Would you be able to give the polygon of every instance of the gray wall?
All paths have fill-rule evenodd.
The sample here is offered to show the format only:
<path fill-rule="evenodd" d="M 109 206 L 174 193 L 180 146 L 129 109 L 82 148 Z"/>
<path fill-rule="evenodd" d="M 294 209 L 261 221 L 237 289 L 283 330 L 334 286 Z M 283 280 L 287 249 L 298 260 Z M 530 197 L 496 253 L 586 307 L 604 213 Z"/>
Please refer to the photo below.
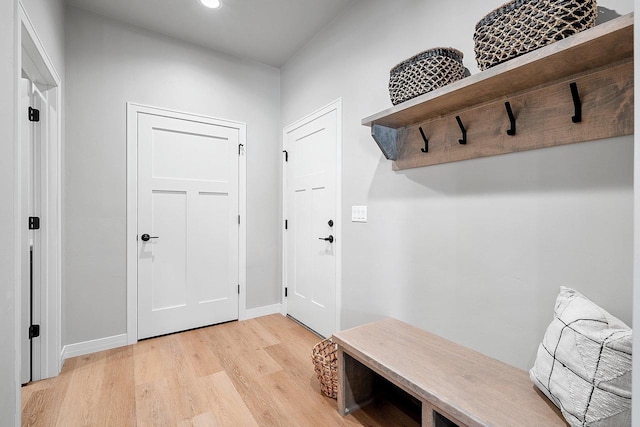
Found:
<path fill-rule="evenodd" d="M 278 250 L 278 168 L 280 163 L 279 70 L 255 63 L 236 59 L 142 30 L 120 24 L 74 8 L 68 8 L 66 30 L 67 85 L 66 89 L 67 133 L 65 163 L 64 245 L 63 345 L 126 333 L 126 101 L 245 122 L 247 126 L 247 308 L 279 303 Z"/>
<path fill-rule="evenodd" d="M 440 2 L 421 0 L 362 0 L 355 3 L 281 69 L 282 125 L 286 125 L 341 96 L 343 100 L 343 239 L 342 328 L 346 328 L 385 316 L 396 317 L 519 367 L 529 369 L 535 357 L 536 348 L 552 316 L 554 301 L 561 284 L 576 288 L 630 325 L 632 311 L 633 137 L 627 137 L 394 172 L 369 135 L 370 130 L 360 125 L 361 119 L 391 106 L 387 93 L 388 70 L 403 59 L 430 47 L 453 46 L 465 52 L 465 65 L 474 73 L 479 72 L 475 64 L 472 37 L 476 21 L 504 0 L 477 2 L 458 0 Z M 368 205 L 369 223 L 350 223 L 350 206 Z M 598 2 L 622 13 L 632 12 L 632 1 Z"/>
<path fill-rule="evenodd" d="M 17 412 L 20 393 L 18 374 L 20 360 L 16 331 L 16 284 L 18 280 L 16 264 L 15 227 L 15 189 L 16 181 L 15 142 L 16 132 L 15 126 L 16 116 L 15 107 L 17 78 L 15 70 L 15 21 L 17 1 L 0 1 L 0 65 L 0 199 L 3 201 L 0 208 L 0 341 L 4 344 L 0 356 L 0 417 L 6 425 L 20 425 L 19 412 Z"/>

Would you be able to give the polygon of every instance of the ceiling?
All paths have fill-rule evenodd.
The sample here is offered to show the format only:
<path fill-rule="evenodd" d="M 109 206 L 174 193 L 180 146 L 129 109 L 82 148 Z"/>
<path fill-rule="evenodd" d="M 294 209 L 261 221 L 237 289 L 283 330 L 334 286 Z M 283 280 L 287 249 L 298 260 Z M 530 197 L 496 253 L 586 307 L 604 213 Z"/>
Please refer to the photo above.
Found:
<path fill-rule="evenodd" d="M 67 0 L 66 3 L 119 21 L 157 32 L 221 52 L 256 61 L 275 67 L 280 67 L 309 41 L 346 7 L 355 0 L 222 0 L 223 6 L 215 10 L 204 8 L 198 0 Z"/>

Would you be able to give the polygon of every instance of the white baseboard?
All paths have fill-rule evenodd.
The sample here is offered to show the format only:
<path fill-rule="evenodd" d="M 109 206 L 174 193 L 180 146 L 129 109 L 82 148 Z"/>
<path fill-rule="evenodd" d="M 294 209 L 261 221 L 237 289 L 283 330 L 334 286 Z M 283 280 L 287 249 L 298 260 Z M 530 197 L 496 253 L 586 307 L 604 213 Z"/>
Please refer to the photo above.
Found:
<path fill-rule="evenodd" d="M 244 315 L 240 316 L 239 320 L 247 320 L 260 317 L 278 313 L 281 313 L 281 304 L 274 304 L 272 305 L 266 306 L 245 310 Z"/>
<path fill-rule="evenodd" d="M 65 345 L 63 348 L 61 354 L 61 362 L 69 358 L 70 358 L 116 348 L 128 345 L 127 338 L 127 334 L 123 334 L 119 335 L 88 341 Z"/>
<path fill-rule="evenodd" d="M 100 351 L 112 349 L 128 345 L 128 339 L 127 334 L 122 334 L 114 336 L 83 342 L 66 345 L 63 348 L 61 354 L 61 362 L 69 358 L 94 353 Z M 275 304 L 246 310 L 239 320 L 247 320 L 278 313 L 281 313 L 281 304 Z"/>

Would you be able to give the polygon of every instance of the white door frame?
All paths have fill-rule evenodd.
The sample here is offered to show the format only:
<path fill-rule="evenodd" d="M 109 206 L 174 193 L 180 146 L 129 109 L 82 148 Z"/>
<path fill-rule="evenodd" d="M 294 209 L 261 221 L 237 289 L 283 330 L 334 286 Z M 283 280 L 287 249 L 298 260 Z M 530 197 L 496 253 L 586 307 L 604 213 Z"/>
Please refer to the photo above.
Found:
<path fill-rule="evenodd" d="M 40 193 L 38 197 L 41 210 L 41 228 L 39 232 L 40 246 L 40 280 L 38 292 L 41 303 L 39 313 L 41 326 L 39 344 L 33 348 L 40 355 L 39 380 L 58 375 L 61 369 L 61 301 L 62 249 L 61 178 L 62 164 L 61 160 L 62 128 L 62 91 L 61 80 L 40 39 L 23 5 L 19 2 L 18 12 L 19 24 L 16 50 L 17 54 L 17 78 L 21 79 L 23 70 L 42 92 L 47 94 L 47 110 L 40 113 L 47 116 L 46 128 L 41 129 L 42 139 Z M 17 193 L 21 198 L 29 195 L 25 184 L 22 180 L 22 171 L 25 166 L 20 147 L 27 143 L 18 135 L 17 140 Z M 26 212 L 22 212 L 22 201 L 17 204 L 18 221 L 16 235 L 21 238 L 27 222 Z M 21 292 L 16 292 L 16 318 L 18 339 L 23 334 L 21 318 L 22 304 Z M 16 129 L 26 113 L 18 111 Z M 21 287 L 23 278 L 21 271 L 16 286 Z M 19 352 L 17 360 L 21 360 Z M 20 254 L 19 259 L 26 254 Z"/>
<path fill-rule="evenodd" d="M 137 215 L 138 209 L 138 149 L 137 145 L 138 127 L 137 115 L 142 113 L 205 123 L 237 129 L 239 133 L 239 142 L 242 148 L 239 158 L 238 197 L 240 221 L 239 232 L 239 283 L 240 287 L 239 304 L 239 318 L 245 317 L 246 307 L 246 165 L 247 142 L 245 123 L 210 117 L 128 102 L 127 109 L 127 256 L 127 344 L 135 344 L 138 340 L 137 324 L 138 320 L 137 283 L 138 269 Z"/>
<path fill-rule="evenodd" d="M 336 278 L 336 316 L 335 323 L 337 332 L 341 329 L 342 261 L 342 147 L 342 97 L 334 101 L 297 121 L 285 127 L 283 131 L 282 150 L 286 149 L 287 134 L 312 121 L 335 110 L 337 119 L 336 164 L 336 223 L 334 227 L 335 240 Z M 284 227 L 284 222 L 287 218 L 288 201 L 287 196 L 288 181 L 287 164 L 283 159 L 283 165 L 282 174 L 283 178 L 282 189 L 282 232 L 281 236 L 282 242 L 282 287 L 281 292 L 282 306 L 281 314 L 285 315 L 288 313 L 287 300 L 285 296 L 285 289 L 288 285 L 287 268 L 287 240 L 286 235 L 287 231 Z"/>

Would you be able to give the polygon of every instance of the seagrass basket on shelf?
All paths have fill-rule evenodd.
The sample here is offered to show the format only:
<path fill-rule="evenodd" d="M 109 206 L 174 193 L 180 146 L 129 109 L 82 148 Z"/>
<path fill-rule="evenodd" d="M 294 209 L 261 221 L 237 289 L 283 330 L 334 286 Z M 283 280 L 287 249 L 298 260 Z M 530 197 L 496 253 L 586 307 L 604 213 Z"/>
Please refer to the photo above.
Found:
<path fill-rule="evenodd" d="M 476 24 L 474 36 L 476 60 L 480 69 L 484 70 L 544 46 L 560 40 L 594 26 L 597 16 L 597 5 L 595 0 L 514 0 L 496 9 L 488 14 Z"/>
<path fill-rule="evenodd" d="M 390 70 L 389 90 L 391 101 L 395 105 L 459 80 L 465 76 L 465 69 L 463 63 L 463 53 L 453 48 L 433 48 L 420 53 L 400 63 Z"/>
<path fill-rule="evenodd" d="M 313 347 L 312 354 L 312 360 L 314 364 L 315 372 L 320 383 L 322 393 L 331 398 L 337 398 L 337 390 L 338 386 L 337 375 L 337 345 L 329 338 L 318 343 Z"/>

